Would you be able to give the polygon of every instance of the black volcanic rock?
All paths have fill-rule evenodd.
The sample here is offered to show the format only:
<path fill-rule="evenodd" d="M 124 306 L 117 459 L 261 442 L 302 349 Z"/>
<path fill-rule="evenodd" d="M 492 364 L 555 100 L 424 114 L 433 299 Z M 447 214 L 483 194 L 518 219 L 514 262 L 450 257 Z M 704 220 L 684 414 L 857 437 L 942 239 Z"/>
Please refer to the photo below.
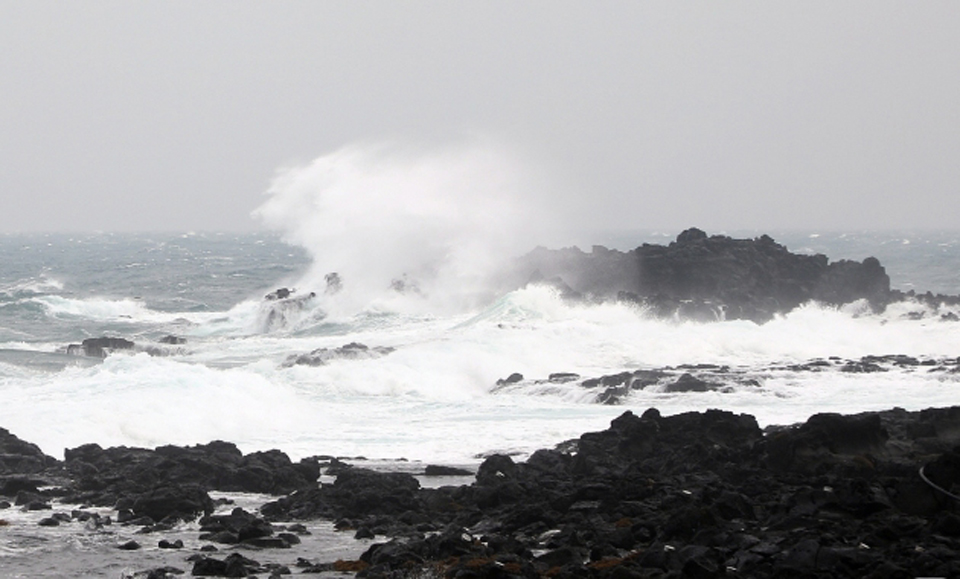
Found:
<path fill-rule="evenodd" d="M 112 351 L 119 350 L 131 350 L 135 347 L 135 343 L 129 340 L 123 338 L 109 337 L 104 336 L 97 338 L 88 338 L 83 340 L 81 344 L 70 344 L 67 348 L 67 354 L 90 356 L 91 357 L 106 358 Z"/>
<path fill-rule="evenodd" d="M 195 484 L 181 485 L 167 483 L 160 478 L 157 485 L 146 491 L 132 496 L 132 511 L 136 517 L 148 517 L 154 521 L 162 521 L 169 518 L 181 520 L 191 520 L 201 515 L 212 513 L 215 507 L 212 500 L 204 489 Z"/>
<path fill-rule="evenodd" d="M 795 255 L 766 235 L 753 239 L 735 239 L 725 236 L 709 236 L 699 229 L 688 229 L 667 246 L 646 244 L 626 253 L 595 246 L 589 254 L 574 248 L 551 250 L 538 248 L 518 260 L 518 275 L 552 280 L 553 285 L 564 284 L 570 294 L 584 294 L 595 299 L 615 298 L 643 303 L 659 315 L 701 320 L 746 319 L 762 322 L 812 299 L 836 306 L 865 298 L 876 308 L 883 308 L 892 298 L 889 278 L 879 261 L 871 257 L 860 263 L 846 260 L 830 263 L 825 255 Z"/>
<path fill-rule="evenodd" d="M 419 572 L 462 577 L 800 577 L 960 577 L 960 406 L 912 412 L 900 409 L 851 415 L 819 413 L 801 424 L 761 430 L 753 416 L 717 410 L 664 416 L 654 409 L 620 414 L 605 430 L 586 433 L 553 449 L 538 450 L 524 463 L 505 455 L 491 455 L 479 467 L 474 485 L 423 489 L 411 474 L 375 471 L 339 464 L 334 484 L 311 484 L 260 508 L 262 517 L 241 510 L 200 520 L 205 540 L 262 548 L 291 546 L 298 538 L 290 533 L 276 534 L 269 521 L 324 518 L 335 521 L 336 528 L 364 538 L 389 538 L 371 545 L 358 561 L 336 564 L 363 577 L 415 576 Z M 186 518 L 213 508 L 201 484 L 184 482 L 194 476 L 211 484 L 203 454 L 221 455 L 220 464 L 238 463 L 244 457 L 229 443 L 211 443 L 208 448 L 106 449 L 90 444 L 66 452 L 68 469 L 85 464 L 77 483 L 97 489 L 91 496 L 115 495 L 115 506 L 131 523 L 146 524 L 153 518 Z M 235 553 L 222 561 L 194 556 L 194 575 L 243 576 L 273 571 Z M 871 358 L 872 363 L 920 366 L 925 362 L 900 355 Z M 18 503 L 38 502 L 29 480 L 9 484 L 19 492 Z M 612 387 L 622 387 L 639 378 L 630 373 L 606 378 Z M 46 524 L 81 520 L 82 510 L 72 515 L 54 514 Z M 285 465 L 276 452 L 277 463 L 264 462 L 266 471 Z M 336 565 L 307 565 L 314 570 L 332 570 Z M 202 464 L 182 465 L 186 457 Z"/>
<path fill-rule="evenodd" d="M 228 515 L 207 515 L 200 520 L 201 530 L 200 540 L 206 540 L 226 544 L 237 544 L 254 545 L 262 547 L 275 547 L 286 548 L 300 540 L 294 536 L 284 533 L 279 536 L 274 537 L 274 528 L 269 522 L 240 508 L 236 508 Z M 293 539 L 286 539 L 289 535 Z"/>
<path fill-rule="evenodd" d="M 295 464 L 282 452 L 275 450 L 244 455 L 231 443 L 215 441 L 208 444 L 189 447 L 165 446 L 152 450 L 137 448 L 119 447 L 104 449 L 95 444 L 89 444 L 65 451 L 64 469 L 75 479 L 67 490 L 66 500 L 103 505 L 122 504 L 140 514 L 156 519 L 153 504 L 155 495 L 160 493 L 168 503 L 177 505 L 174 489 L 182 489 L 183 501 L 193 501 L 204 505 L 203 509 L 173 509 L 193 513 L 208 512 L 206 500 L 195 497 L 194 489 L 211 490 L 250 492 L 279 495 L 315 485 L 319 474 L 319 466 L 316 461 L 305 460 Z"/>
<path fill-rule="evenodd" d="M 392 347 L 377 346 L 371 348 L 364 344 L 354 342 L 334 349 L 326 348 L 316 349 L 306 354 L 294 355 L 289 356 L 283 364 L 284 367 L 291 367 L 295 365 L 320 366 L 325 365 L 334 360 L 348 360 L 371 359 L 382 357 L 394 351 Z"/>
<path fill-rule="evenodd" d="M 325 484 L 318 488 L 306 489 L 265 505 L 261 509 L 261 513 L 269 519 L 277 520 L 287 518 L 311 519 L 321 517 L 333 519 L 359 519 L 375 513 L 395 515 L 420 507 L 417 495 L 420 486 L 418 480 L 408 473 L 385 473 L 363 468 L 352 467 L 339 470 L 334 484 Z"/>
<path fill-rule="evenodd" d="M 58 461 L 52 457 L 45 455 L 37 445 L 22 440 L 4 428 L 0 428 L 0 475 L 15 474 L 32 474 L 40 472 L 49 467 L 56 465 Z"/>
<path fill-rule="evenodd" d="M 638 416 L 628 411 L 612 421 L 608 430 L 585 434 L 555 450 L 540 450 L 524 464 L 504 455 L 492 455 L 479 466 L 476 484 L 457 488 L 417 489 L 411 481 L 394 486 L 374 474 L 288 497 L 264 507 L 267 518 L 351 515 L 353 524 L 369 531 L 376 527 L 399 539 L 372 545 L 360 560 L 369 566 L 357 576 L 399 576 L 428 568 L 449 576 L 532 577 L 715 577 L 724 569 L 727 577 L 838 577 L 957 576 L 960 551 L 958 502 L 949 495 L 960 493 L 960 407 L 913 412 L 900 410 L 854 415 L 820 414 L 799 425 L 761 430 L 752 416 L 715 410 L 664 417 L 652 409 Z M 351 507 L 352 496 L 364 491 L 393 496 L 400 490 L 406 509 L 398 515 L 397 502 L 367 499 L 360 510 Z M 417 521 L 430 520 L 429 533 L 416 529 Z"/>
<path fill-rule="evenodd" d="M 293 320 L 297 319 L 302 312 L 307 309 L 316 296 L 315 291 L 303 294 L 297 294 L 295 289 L 280 288 L 264 296 L 258 316 L 258 326 L 263 331 L 271 331 L 287 327 Z"/>
<path fill-rule="evenodd" d="M 704 392 L 716 389 L 718 386 L 698 378 L 689 373 L 684 373 L 674 382 L 666 385 L 663 391 L 669 393 L 684 392 Z"/>

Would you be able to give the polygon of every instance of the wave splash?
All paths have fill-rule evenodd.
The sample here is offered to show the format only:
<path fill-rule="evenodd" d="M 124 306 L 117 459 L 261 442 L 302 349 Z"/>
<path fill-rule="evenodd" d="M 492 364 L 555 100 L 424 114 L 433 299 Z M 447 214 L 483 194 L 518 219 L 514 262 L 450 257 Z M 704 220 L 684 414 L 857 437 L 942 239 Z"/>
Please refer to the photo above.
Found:
<path fill-rule="evenodd" d="M 491 142 L 479 141 L 434 150 L 388 143 L 350 146 L 320 157 L 308 164 L 279 171 L 267 193 L 270 198 L 253 213 L 269 227 L 282 232 L 286 242 L 306 248 L 312 258 L 312 267 L 293 285 L 303 291 L 317 291 L 324 308 L 347 316 L 366 308 L 408 311 L 419 307 L 448 313 L 488 302 L 494 295 L 494 276 L 508 259 L 530 246 L 547 213 L 537 203 L 537 188 L 513 156 Z M 344 291 L 328 291 L 330 273 L 336 273 Z"/>

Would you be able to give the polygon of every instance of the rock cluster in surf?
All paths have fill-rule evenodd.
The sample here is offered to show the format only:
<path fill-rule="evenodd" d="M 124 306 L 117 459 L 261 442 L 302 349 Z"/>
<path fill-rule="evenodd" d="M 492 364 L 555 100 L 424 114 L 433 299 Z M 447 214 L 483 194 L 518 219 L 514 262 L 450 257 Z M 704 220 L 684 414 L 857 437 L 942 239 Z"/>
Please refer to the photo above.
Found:
<path fill-rule="evenodd" d="M 714 364 L 687 364 L 658 368 L 636 369 L 595 377 L 585 378 L 576 373 L 564 372 L 552 373 L 545 379 L 526 379 L 523 374 L 515 373 L 496 382 L 494 390 L 541 388 L 572 383 L 594 393 L 593 402 L 610 405 L 621 403 L 632 391 L 649 389 L 661 393 L 709 392 L 730 393 L 744 388 L 763 389 L 765 380 L 773 373 L 786 372 L 838 372 L 844 374 L 867 374 L 888 372 L 894 370 L 923 373 L 942 377 L 960 373 L 960 358 L 920 358 L 904 355 L 869 355 L 856 359 L 834 357 L 813 359 L 803 363 L 777 364 L 756 368 L 740 368 Z"/>
<path fill-rule="evenodd" d="M 161 345 L 147 344 L 138 344 L 126 338 L 105 336 L 84 339 L 80 344 L 70 344 L 66 346 L 63 352 L 69 355 L 103 359 L 116 352 L 138 353 L 143 352 L 151 356 L 165 356 L 185 353 L 180 346 L 186 344 L 186 339 L 180 336 L 168 335 L 157 341 Z"/>
<path fill-rule="evenodd" d="M 709 236 L 699 229 L 692 228 L 683 232 L 669 245 L 644 244 L 631 251 L 623 252 L 595 245 L 589 254 L 575 248 L 556 250 L 538 248 L 518 260 L 514 274 L 517 278 L 556 285 L 567 298 L 616 299 L 644 304 L 659 315 L 705 320 L 728 319 L 745 319 L 762 322 L 811 300 L 833 305 L 840 305 L 863 299 L 878 310 L 903 297 L 925 297 L 891 290 L 889 277 L 878 260 L 870 256 L 861 262 L 845 260 L 830 262 L 826 256 L 793 254 L 766 234 L 755 239 L 737 239 L 720 235 Z M 948 296 L 938 296 L 947 300 L 955 299 Z"/>
<path fill-rule="evenodd" d="M 395 348 L 382 346 L 370 347 L 364 344 L 353 342 L 337 348 L 320 348 L 304 354 L 290 355 L 283 364 L 284 368 L 297 365 L 316 366 L 325 365 L 334 360 L 357 360 L 378 358 L 393 352 Z"/>

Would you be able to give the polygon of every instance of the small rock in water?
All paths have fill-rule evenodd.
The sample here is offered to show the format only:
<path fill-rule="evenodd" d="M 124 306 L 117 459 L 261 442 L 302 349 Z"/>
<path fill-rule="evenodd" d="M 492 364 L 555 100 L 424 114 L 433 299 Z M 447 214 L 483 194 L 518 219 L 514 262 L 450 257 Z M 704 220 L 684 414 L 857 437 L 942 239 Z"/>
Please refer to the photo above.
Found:
<path fill-rule="evenodd" d="M 387 355 L 395 350 L 391 347 L 369 347 L 364 344 L 354 342 L 334 349 L 322 348 L 314 350 L 307 354 L 292 355 L 284 362 L 283 367 L 291 367 L 295 365 L 322 366 L 334 360 L 355 360 L 374 359 Z"/>
<path fill-rule="evenodd" d="M 67 348 L 67 353 L 73 355 L 80 355 L 92 357 L 106 358 L 109 354 L 115 350 L 131 350 L 136 346 L 134 342 L 123 338 L 107 337 L 103 337 L 86 339 L 80 344 L 70 344 Z"/>
<path fill-rule="evenodd" d="M 133 540 L 131 540 L 119 545 L 118 548 L 122 550 L 138 550 L 143 547 L 137 542 Z"/>
<path fill-rule="evenodd" d="M 325 279 L 326 285 L 325 294 L 332 295 L 339 293 L 342 289 L 342 279 L 339 274 L 335 272 L 332 272 L 325 275 Z"/>
<path fill-rule="evenodd" d="M 669 393 L 686 392 L 705 392 L 716 389 L 716 385 L 707 382 L 695 377 L 689 373 L 685 373 L 678 378 L 676 382 L 665 386 L 664 391 Z"/>
<path fill-rule="evenodd" d="M 516 383 L 521 381 L 525 378 L 522 374 L 514 372 L 506 378 L 497 380 L 496 384 L 499 386 Z"/>
<path fill-rule="evenodd" d="M 283 287 L 285 288 L 280 288 L 266 295 L 264 299 L 273 301 L 274 300 L 287 299 L 295 290 Z"/>

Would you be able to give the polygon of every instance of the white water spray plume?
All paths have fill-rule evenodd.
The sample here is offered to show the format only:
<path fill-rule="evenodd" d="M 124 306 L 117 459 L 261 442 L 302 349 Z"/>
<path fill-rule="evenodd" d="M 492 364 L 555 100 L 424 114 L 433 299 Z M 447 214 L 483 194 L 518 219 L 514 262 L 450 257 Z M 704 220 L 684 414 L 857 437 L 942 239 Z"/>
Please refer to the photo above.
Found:
<path fill-rule="evenodd" d="M 269 227 L 281 231 L 286 242 L 304 247 L 314 260 L 309 270 L 296 284 L 299 291 L 316 291 L 328 310 L 348 314 L 378 304 L 392 308 L 428 307 L 449 310 L 471 307 L 491 297 L 492 277 L 509 258 L 530 249 L 548 214 L 536 201 L 539 188 L 506 149 L 483 141 L 431 150 L 388 143 L 349 146 L 318 158 L 309 164 L 279 171 L 267 193 L 270 198 L 253 213 Z M 327 274 L 337 272 L 344 290 L 334 295 L 324 295 Z"/>

